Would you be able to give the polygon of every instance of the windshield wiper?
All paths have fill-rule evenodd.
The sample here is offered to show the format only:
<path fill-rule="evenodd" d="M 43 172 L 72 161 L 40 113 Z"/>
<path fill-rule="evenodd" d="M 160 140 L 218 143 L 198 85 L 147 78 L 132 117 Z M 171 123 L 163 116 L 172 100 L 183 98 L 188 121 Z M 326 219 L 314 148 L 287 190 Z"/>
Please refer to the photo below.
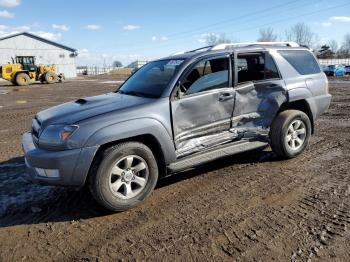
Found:
<path fill-rule="evenodd" d="M 118 90 L 117 92 L 121 94 L 136 96 L 140 97 L 155 98 L 155 97 L 149 94 L 143 93 L 144 92 L 132 91 Z"/>
<path fill-rule="evenodd" d="M 118 90 L 118 93 L 128 95 L 136 96 L 140 96 L 142 95 L 138 92 L 134 91 L 130 91 Z"/>

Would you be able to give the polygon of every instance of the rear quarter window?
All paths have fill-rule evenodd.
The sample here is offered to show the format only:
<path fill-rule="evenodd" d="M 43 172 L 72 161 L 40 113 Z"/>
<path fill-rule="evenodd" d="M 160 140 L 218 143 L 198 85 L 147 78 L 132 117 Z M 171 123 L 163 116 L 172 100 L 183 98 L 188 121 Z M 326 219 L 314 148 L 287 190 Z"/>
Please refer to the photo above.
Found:
<path fill-rule="evenodd" d="M 315 58 L 311 53 L 307 51 L 287 50 L 281 50 L 277 52 L 292 65 L 296 70 L 299 74 L 304 75 L 320 73 L 321 71 L 319 66 Z"/>

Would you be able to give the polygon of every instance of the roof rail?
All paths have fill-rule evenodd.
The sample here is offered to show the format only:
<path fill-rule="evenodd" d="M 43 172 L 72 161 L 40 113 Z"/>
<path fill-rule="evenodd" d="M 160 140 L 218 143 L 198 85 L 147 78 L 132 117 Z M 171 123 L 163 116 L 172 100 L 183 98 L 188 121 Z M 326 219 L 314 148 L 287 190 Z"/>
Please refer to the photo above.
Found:
<path fill-rule="evenodd" d="M 252 46 L 256 45 L 261 46 L 259 45 L 266 46 L 280 46 L 297 47 L 301 47 L 295 42 L 248 42 L 244 43 L 235 43 L 219 44 L 214 46 L 209 50 L 219 50 L 226 49 L 230 47 L 237 47 Z"/>

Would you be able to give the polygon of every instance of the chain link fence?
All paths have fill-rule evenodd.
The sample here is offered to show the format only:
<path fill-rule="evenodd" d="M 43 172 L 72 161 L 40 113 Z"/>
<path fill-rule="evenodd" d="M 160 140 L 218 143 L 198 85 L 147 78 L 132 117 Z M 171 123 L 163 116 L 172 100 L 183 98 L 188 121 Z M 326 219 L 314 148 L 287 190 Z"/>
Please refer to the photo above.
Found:
<path fill-rule="evenodd" d="M 350 58 L 345 58 L 339 59 L 333 58 L 335 59 L 318 59 L 319 63 L 322 65 L 350 65 Z"/>

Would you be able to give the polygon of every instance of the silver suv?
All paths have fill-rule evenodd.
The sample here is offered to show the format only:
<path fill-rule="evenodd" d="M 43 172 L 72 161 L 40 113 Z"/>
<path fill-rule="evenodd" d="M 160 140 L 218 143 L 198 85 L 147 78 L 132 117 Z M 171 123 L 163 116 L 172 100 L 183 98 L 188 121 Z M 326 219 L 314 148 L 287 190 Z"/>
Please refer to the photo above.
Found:
<path fill-rule="evenodd" d="M 145 200 L 151 193 L 160 177 L 226 156 L 250 150 L 263 148 L 269 145 L 276 154 L 284 158 L 295 157 L 304 151 L 314 130 L 314 121 L 330 106 L 331 96 L 328 92 L 328 81 L 311 51 L 289 42 L 260 43 L 221 44 L 174 55 L 148 63 L 136 72 L 115 92 L 97 96 L 84 98 L 57 106 L 38 113 L 33 120 L 31 131 L 23 135 L 23 145 L 28 176 L 32 181 L 43 184 L 83 187 L 87 182 L 96 200 L 110 210 L 119 211 L 128 209 Z"/>

